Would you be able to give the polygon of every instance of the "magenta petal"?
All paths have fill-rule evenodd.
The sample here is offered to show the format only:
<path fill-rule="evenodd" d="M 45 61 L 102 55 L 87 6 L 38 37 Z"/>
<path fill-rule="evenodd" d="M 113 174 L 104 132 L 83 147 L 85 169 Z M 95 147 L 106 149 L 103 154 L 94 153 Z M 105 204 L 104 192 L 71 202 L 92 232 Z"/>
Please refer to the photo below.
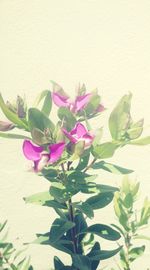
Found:
<path fill-rule="evenodd" d="M 84 109 L 84 108 L 88 103 L 90 99 L 91 95 L 90 93 L 85 95 L 79 96 L 77 97 L 75 101 L 75 112 L 77 112 L 83 109 Z"/>
<path fill-rule="evenodd" d="M 57 161 L 61 156 L 64 150 L 65 146 L 65 142 L 59 142 L 61 143 L 54 144 L 49 147 L 50 151 L 50 156 L 49 163 L 53 163 Z"/>
<path fill-rule="evenodd" d="M 68 97 L 60 95 L 59 93 L 53 92 L 52 95 L 53 102 L 59 107 L 68 107 L 69 106 Z"/>
<path fill-rule="evenodd" d="M 89 147 L 92 143 L 94 138 L 95 137 L 88 134 L 85 134 L 83 137 L 83 138 L 85 142 L 85 148 Z"/>
<path fill-rule="evenodd" d="M 62 130 L 63 132 L 66 136 L 72 143 L 76 143 L 78 141 L 78 137 L 76 136 L 76 138 L 73 136 L 74 135 L 77 135 L 75 134 L 72 135 L 71 132 L 69 132 L 65 129 L 63 128 Z"/>
<path fill-rule="evenodd" d="M 49 158 L 49 154 L 41 154 L 41 156 L 40 160 L 38 160 L 34 161 L 34 170 L 35 172 L 39 172 L 48 164 Z"/>
<path fill-rule="evenodd" d="M 30 160 L 36 161 L 40 159 L 41 152 L 43 151 L 43 147 L 39 146 L 35 146 L 35 145 L 30 142 L 32 141 L 26 140 L 25 140 L 23 144 L 23 152 L 26 158 Z"/>
<path fill-rule="evenodd" d="M 83 137 L 86 133 L 87 135 L 87 131 L 85 127 L 83 127 L 85 126 L 80 123 L 78 121 L 73 129 L 72 129 L 70 133 L 71 135 L 75 135 L 79 138 Z"/>

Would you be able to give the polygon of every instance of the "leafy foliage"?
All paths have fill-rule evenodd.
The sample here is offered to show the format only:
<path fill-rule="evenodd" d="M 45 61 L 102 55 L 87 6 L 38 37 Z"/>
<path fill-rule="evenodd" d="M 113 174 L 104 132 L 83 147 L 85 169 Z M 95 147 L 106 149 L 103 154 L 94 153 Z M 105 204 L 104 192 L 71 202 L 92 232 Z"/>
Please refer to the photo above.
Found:
<path fill-rule="evenodd" d="M 147 197 L 145 200 L 142 207 L 140 211 L 137 211 L 135 204 L 139 196 L 139 182 L 129 180 L 127 176 L 123 180 L 121 188 L 115 195 L 114 200 L 114 209 L 120 225 L 112 225 L 119 230 L 123 237 L 124 242 L 124 246 L 120 253 L 120 264 L 119 261 L 120 269 L 126 270 L 131 269 L 131 265 L 134 260 L 138 259 L 139 256 L 142 256 L 145 250 L 145 245 L 137 246 L 136 239 L 146 240 L 150 241 L 150 238 L 146 235 L 140 235 L 140 230 L 148 226 L 148 222 L 150 217 L 150 203 Z"/>
<path fill-rule="evenodd" d="M 4 221 L 6 222 L 0 224 L 0 267 L 5 270 L 33 270 L 33 268 L 30 264 L 30 258 L 23 257 L 22 254 L 24 251 L 24 249 L 20 250 L 16 250 L 16 249 L 13 244 L 13 243 L 7 241 L 8 230 L 7 227 L 7 221 Z"/>

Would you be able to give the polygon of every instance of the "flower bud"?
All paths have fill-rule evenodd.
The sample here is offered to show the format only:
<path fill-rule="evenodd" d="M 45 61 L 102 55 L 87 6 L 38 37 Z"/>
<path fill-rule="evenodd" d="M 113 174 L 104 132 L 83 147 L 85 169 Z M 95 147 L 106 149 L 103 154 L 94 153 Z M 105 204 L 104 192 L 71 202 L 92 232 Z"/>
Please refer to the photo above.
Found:
<path fill-rule="evenodd" d="M 0 131 L 4 131 L 2 132 L 8 131 L 14 128 L 16 126 L 12 123 L 8 122 L 0 121 Z"/>

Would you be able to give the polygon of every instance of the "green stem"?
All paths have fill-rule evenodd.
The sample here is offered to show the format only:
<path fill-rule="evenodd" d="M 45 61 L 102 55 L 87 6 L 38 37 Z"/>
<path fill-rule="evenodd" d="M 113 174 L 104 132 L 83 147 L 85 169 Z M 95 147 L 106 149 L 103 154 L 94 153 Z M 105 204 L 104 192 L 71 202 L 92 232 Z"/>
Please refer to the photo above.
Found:
<path fill-rule="evenodd" d="M 87 166 L 83 172 L 85 172 L 89 169 L 90 169 L 92 165 L 96 162 L 96 160 L 98 159 L 94 158 L 91 163 Z"/>
<path fill-rule="evenodd" d="M 76 230 L 74 226 L 71 230 L 71 236 L 73 244 L 74 249 L 74 253 L 77 254 L 78 252 L 77 240 L 76 235 Z M 71 198 L 68 200 L 68 204 L 69 216 L 70 221 L 74 223 L 74 211 Z M 66 171 L 63 163 L 62 165 L 61 165 L 64 176 L 64 177 L 65 183 L 67 179 L 66 175 Z M 72 162 L 68 162 L 67 165 L 67 171 L 69 171 L 70 167 L 70 166 Z M 80 269 L 75 269 L 78 270 Z"/>
<path fill-rule="evenodd" d="M 74 253 L 77 254 L 78 250 L 77 244 L 76 231 L 74 226 L 71 230 L 71 235 L 73 243 L 74 249 Z M 72 202 L 71 197 L 68 202 L 69 206 L 69 211 L 70 221 L 73 222 L 74 222 L 74 212 L 72 204 Z"/>

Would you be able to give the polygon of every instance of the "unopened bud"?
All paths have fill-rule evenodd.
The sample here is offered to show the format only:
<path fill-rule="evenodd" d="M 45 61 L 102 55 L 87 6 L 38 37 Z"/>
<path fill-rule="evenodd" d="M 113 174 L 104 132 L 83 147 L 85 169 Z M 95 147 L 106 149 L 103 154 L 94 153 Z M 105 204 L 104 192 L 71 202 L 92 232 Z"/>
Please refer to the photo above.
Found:
<path fill-rule="evenodd" d="M 11 130 L 16 126 L 12 123 L 1 121 L 0 122 L 0 131 L 4 131 L 3 132 Z"/>

